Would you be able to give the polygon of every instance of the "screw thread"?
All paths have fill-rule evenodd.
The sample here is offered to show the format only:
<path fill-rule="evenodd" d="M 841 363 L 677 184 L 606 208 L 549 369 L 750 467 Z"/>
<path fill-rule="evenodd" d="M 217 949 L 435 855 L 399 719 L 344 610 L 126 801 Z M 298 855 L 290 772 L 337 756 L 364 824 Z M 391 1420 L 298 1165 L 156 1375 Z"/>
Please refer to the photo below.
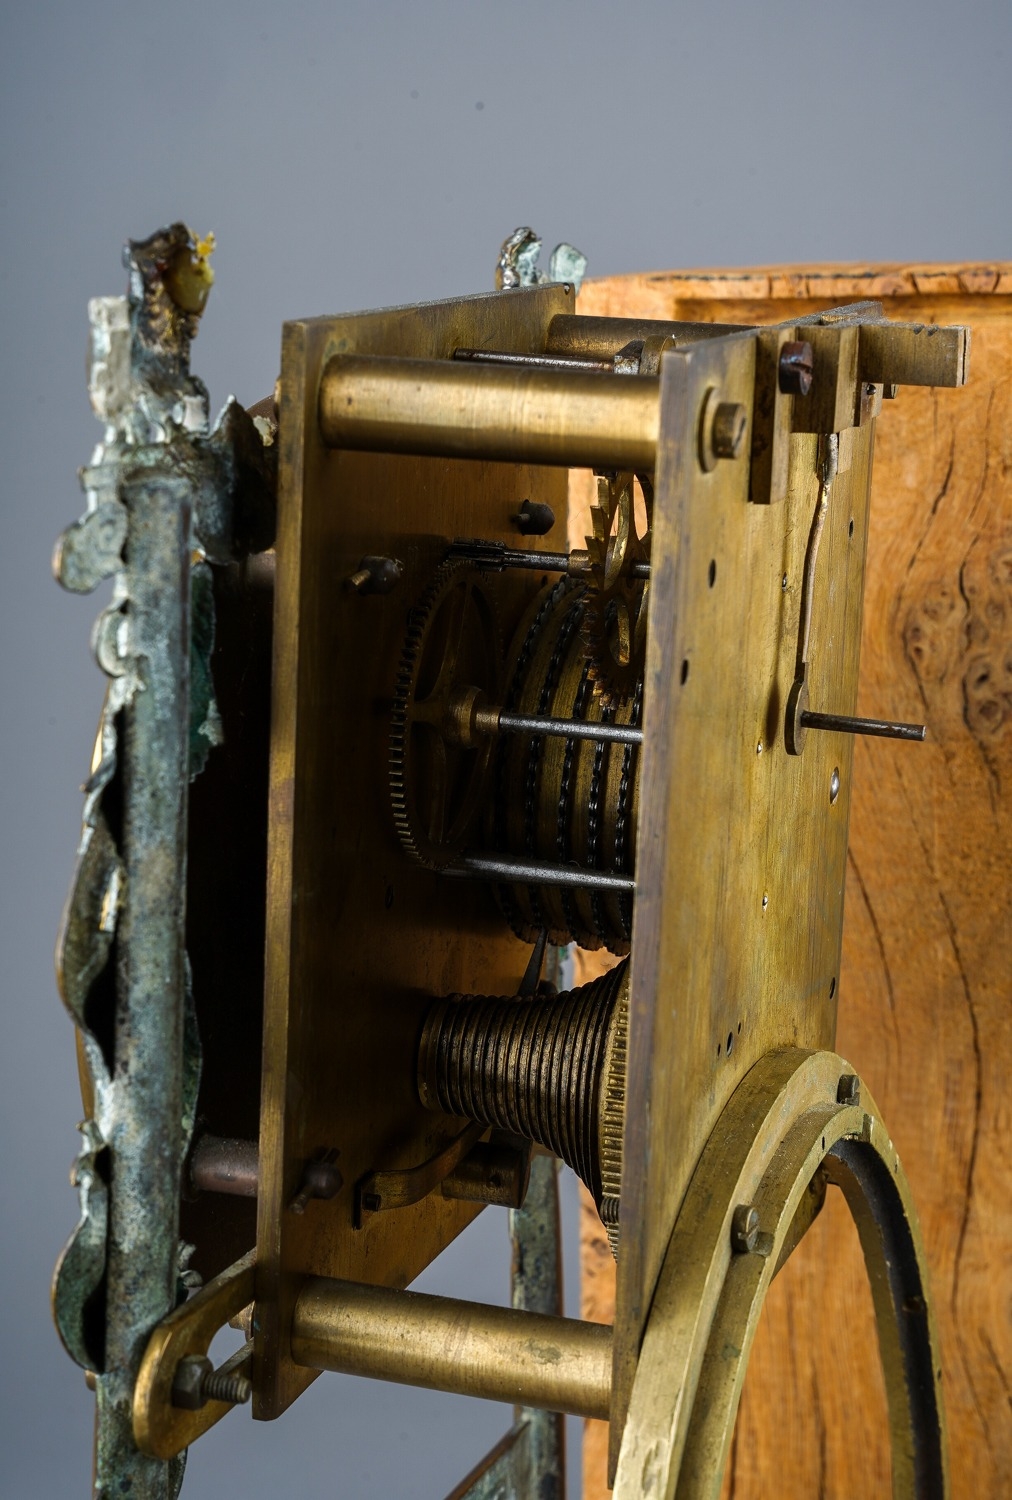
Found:
<path fill-rule="evenodd" d="M 245 1404 L 250 1400 L 252 1393 L 252 1383 L 248 1377 L 237 1373 L 220 1370 L 207 1373 L 204 1377 L 201 1388 L 201 1392 L 205 1399 L 236 1404 Z"/>

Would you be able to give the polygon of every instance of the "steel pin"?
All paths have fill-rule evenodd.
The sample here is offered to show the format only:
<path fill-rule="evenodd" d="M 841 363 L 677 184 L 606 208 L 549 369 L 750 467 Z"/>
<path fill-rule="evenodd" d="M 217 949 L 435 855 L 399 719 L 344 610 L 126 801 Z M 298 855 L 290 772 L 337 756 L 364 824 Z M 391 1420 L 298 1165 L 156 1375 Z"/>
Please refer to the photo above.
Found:
<path fill-rule="evenodd" d="M 923 724 L 908 723 L 817 712 L 804 709 L 800 715 L 800 724 L 807 729 L 830 731 L 892 738 L 909 741 L 925 741 L 927 727 Z"/>

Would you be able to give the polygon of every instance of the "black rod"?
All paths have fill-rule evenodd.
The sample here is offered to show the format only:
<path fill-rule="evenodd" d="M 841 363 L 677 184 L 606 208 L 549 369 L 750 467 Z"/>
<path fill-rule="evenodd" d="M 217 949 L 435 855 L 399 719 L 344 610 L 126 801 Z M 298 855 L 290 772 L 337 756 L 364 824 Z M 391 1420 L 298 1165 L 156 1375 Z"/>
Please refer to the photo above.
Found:
<path fill-rule="evenodd" d="M 926 726 L 922 724 L 906 723 L 815 712 L 804 710 L 800 716 L 800 724 L 807 729 L 833 731 L 899 739 L 909 741 L 924 741 L 926 736 Z"/>

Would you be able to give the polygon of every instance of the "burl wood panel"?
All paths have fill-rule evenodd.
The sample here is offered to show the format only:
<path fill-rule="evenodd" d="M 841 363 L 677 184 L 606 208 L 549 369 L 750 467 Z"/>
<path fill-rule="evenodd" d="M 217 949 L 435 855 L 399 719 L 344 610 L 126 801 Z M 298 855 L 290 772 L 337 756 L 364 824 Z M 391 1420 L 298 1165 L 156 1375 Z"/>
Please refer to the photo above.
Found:
<path fill-rule="evenodd" d="M 1007 1161 L 1012 1061 L 1012 264 L 962 267 L 834 267 L 646 275 L 587 283 L 578 304 L 581 313 L 757 323 L 778 321 L 850 300 L 879 298 L 892 318 L 973 326 L 969 382 L 962 391 L 903 388 L 878 419 L 858 713 L 927 722 L 924 746 L 860 739 L 856 746 L 837 1048 L 865 1077 L 889 1123 L 919 1202 L 942 1344 L 953 1496 L 975 1500 L 1012 1494 L 1012 1203 Z M 871 1306 L 857 1239 L 842 1198 L 831 1192 L 825 1211 L 772 1288 L 750 1366 L 724 1490 L 729 1500 L 876 1497 L 890 1494 L 888 1432 Z M 614 1271 L 603 1230 L 588 1198 L 582 1215 L 583 1315 L 604 1321 L 613 1315 Z M 602 1423 L 586 1424 L 583 1495 L 589 1500 L 606 1494 L 607 1433 Z M 587 486 L 573 477 L 570 542 L 581 546 Z M 582 976 L 589 977 L 597 955 L 578 955 Z"/>

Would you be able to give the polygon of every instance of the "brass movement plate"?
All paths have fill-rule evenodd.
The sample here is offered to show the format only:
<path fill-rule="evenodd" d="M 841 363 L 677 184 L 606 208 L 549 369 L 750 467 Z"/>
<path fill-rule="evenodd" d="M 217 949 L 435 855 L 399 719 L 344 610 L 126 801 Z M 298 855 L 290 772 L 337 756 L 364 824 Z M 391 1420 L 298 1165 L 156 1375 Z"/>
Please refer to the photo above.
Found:
<path fill-rule="evenodd" d="M 756 342 L 753 335 L 725 335 L 663 356 L 660 435 L 656 473 L 632 983 L 611 1438 L 614 1469 L 643 1329 L 675 1217 L 704 1144 L 737 1083 L 761 1056 L 778 1047 L 831 1048 L 834 1042 L 853 742 L 845 735 L 809 732 L 800 757 L 784 749 L 784 715 L 795 667 L 803 563 L 818 492 L 816 435 L 793 434 L 785 503 L 750 504 L 748 461 L 720 462 L 707 474 L 698 460 L 698 417 L 709 387 L 752 410 Z M 812 710 L 855 712 L 873 422 L 842 435 L 843 472 L 833 482 L 816 571 L 808 680 Z M 831 800 L 833 769 L 839 773 L 839 793 Z"/>
<path fill-rule="evenodd" d="M 281 441 L 271 748 L 265 1008 L 258 1221 L 254 1416 L 265 1419 L 279 1414 L 315 1376 L 290 1362 L 291 1311 L 301 1278 L 316 1275 L 395 1287 L 407 1286 L 477 1213 L 477 1206 L 434 1197 L 354 1224 L 355 1185 L 369 1171 L 413 1167 L 436 1154 L 449 1140 L 445 1122 L 421 1108 L 414 1088 L 415 1054 L 423 1013 L 433 996 L 458 991 L 512 993 L 530 952 L 510 934 L 486 885 L 445 878 L 411 865 L 397 841 L 390 809 L 387 766 L 390 702 L 410 611 L 455 536 L 518 541 L 511 519 L 525 498 L 551 504 L 558 521 L 550 535 L 523 543 L 556 550 L 565 546 L 566 470 L 328 450 L 318 436 L 317 399 L 320 371 L 334 354 L 361 353 L 444 359 L 460 346 L 540 353 L 551 318 L 573 304 L 570 287 L 549 287 L 284 326 L 280 408 Z M 334 1147 L 345 1185 L 330 1202 L 310 1202 L 303 1216 L 289 1211 L 307 1157 Z M 368 554 L 395 557 L 405 565 L 400 584 L 387 596 L 358 596 L 341 586 Z M 515 573 L 495 580 L 504 644 L 543 574 Z"/>
<path fill-rule="evenodd" d="M 510 520 L 525 497 L 551 503 L 559 522 L 542 546 L 562 547 L 567 477 L 561 469 L 327 450 L 318 434 L 319 373 L 337 353 L 445 359 L 458 346 L 542 352 L 551 318 L 569 305 L 570 292 L 560 287 L 286 326 L 282 361 L 281 462 L 272 732 L 267 964 L 254 1412 L 264 1418 L 281 1412 L 313 1376 L 289 1360 L 292 1307 L 301 1278 L 311 1274 L 396 1287 L 407 1285 L 472 1218 L 475 1208 L 436 1197 L 355 1223 L 355 1187 L 367 1173 L 414 1167 L 442 1151 L 452 1136 L 416 1102 L 413 1062 L 422 1015 L 434 994 L 514 991 L 528 951 L 510 936 L 488 890 L 411 867 L 395 838 L 387 781 L 388 712 L 408 616 L 454 536 L 515 540 Z M 678 1208 L 703 1145 L 737 1083 L 760 1056 L 780 1046 L 831 1047 L 834 1035 L 851 765 L 850 738 L 810 731 L 801 757 L 787 754 L 782 725 L 795 668 L 803 564 L 818 493 L 818 437 L 799 402 L 762 411 L 775 450 L 764 456 L 784 503 L 759 505 L 747 458 L 702 466 L 699 417 L 708 399 L 740 403 L 755 417 L 757 334 L 731 332 L 663 356 L 640 816 L 612 1436 L 614 1462 L 648 1307 Z M 815 576 L 808 689 L 813 710 L 854 711 L 874 402 L 831 416 L 845 429 Z M 289 1211 L 306 1159 L 327 1147 L 340 1151 L 342 1193 L 298 1216 Z M 388 597 L 359 597 L 341 586 L 368 554 L 400 558 L 405 577 Z M 543 575 L 519 572 L 494 580 L 504 645 Z M 819 356 L 850 391 L 854 329 L 819 328 Z"/>

